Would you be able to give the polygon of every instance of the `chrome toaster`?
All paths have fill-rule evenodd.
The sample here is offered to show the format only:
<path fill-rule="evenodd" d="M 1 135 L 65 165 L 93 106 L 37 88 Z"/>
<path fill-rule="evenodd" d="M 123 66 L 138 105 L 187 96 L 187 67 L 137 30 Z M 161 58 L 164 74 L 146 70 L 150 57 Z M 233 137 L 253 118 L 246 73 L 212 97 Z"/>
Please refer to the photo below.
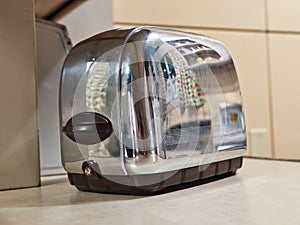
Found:
<path fill-rule="evenodd" d="M 246 149 L 246 134 L 242 100 L 237 76 L 231 56 L 224 46 L 219 42 L 205 36 L 159 27 L 137 27 L 130 29 L 117 29 L 98 34 L 76 45 L 66 58 L 61 76 L 60 89 L 60 113 L 62 160 L 71 184 L 76 186 L 78 190 L 112 193 L 146 194 L 159 193 L 172 186 L 180 187 L 189 182 L 221 177 L 233 174 L 242 166 L 242 159 Z"/>

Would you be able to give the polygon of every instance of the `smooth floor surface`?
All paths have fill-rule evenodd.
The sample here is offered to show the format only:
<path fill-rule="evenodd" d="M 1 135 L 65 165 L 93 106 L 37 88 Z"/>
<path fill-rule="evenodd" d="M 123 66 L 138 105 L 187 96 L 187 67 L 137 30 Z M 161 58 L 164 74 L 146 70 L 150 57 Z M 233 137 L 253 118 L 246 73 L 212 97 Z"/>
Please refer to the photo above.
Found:
<path fill-rule="evenodd" d="M 273 224 L 271 225 L 300 224 L 300 163 L 267 160 L 245 159 L 243 168 L 238 171 L 237 175 L 210 183 L 205 184 L 154 196 L 143 197 L 139 196 L 117 195 L 80 192 L 74 187 L 69 184 L 65 176 L 48 177 L 42 178 L 42 187 L 0 192 L 0 225 L 31 225 L 64 224 L 73 225 L 82 224 L 103 225 L 120 224 L 141 225 L 161 225 L 168 224 L 177 225 L 202 224 L 207 225 L 211 224 L 224 225 L 231 224 L 246 225 Z"/>

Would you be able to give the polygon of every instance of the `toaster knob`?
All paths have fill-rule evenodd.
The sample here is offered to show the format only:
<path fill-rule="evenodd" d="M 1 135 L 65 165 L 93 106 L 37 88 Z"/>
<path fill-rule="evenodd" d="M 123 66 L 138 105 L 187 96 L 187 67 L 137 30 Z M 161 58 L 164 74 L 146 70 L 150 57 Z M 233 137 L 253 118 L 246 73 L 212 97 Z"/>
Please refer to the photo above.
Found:
<path fill-rule="evenodd" d="M 92 176 L 96 174 L 94 173 L 98 174 L 101 174 L 100 169 L 100 168 L 97 162 L 93 160 L 88 160 L 90 161 L 85 161 L 82 165 L 82 169 L 83 173 L 87 176 Z"/>
<path fill-rule="evenodd" d="M 62 128 L 62 132 L 68 137 L 75 142 L 80 144 L 89 145 L 95 144 L 99 143 L 104 140 L 110 136 L 113 130 L 111 121 L 103 115 L 97 113 L 91 112 L 83 112 L 78 114 L 77 114 L 69 119 L 65 126 Z"/>

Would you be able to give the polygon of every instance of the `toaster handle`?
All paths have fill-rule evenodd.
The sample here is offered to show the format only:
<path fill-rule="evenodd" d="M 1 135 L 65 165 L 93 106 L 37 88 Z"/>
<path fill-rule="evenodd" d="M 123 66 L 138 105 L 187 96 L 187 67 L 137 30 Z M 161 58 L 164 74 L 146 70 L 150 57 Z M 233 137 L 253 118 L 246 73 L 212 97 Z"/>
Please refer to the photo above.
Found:
<path fill-rule="evenodd" d="M 90 145 L 99 143 L 104 140 L 110 136 L 113 130 L 111 121 L 103 115 L 97 113 L 89 112 L 84 112 L 77 114 L 69 119 L 65 126 L 62 128 L 62 132 L 69 138 L 75 142 L 86 145 Z"/>

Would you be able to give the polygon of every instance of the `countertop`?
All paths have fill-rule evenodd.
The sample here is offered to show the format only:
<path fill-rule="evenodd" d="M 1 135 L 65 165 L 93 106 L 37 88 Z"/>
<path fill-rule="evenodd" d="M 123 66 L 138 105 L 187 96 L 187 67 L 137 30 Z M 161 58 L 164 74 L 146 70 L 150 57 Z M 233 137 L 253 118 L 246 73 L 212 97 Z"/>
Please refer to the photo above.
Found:
<path fill-rule="evenodd" d="M 212 224 L 225 225 L 230 224 L 247 225 L 270 224 L 275 225 L 300 224 L 300 163 L 294 162 L 252 159 L 246 158 L 242 168 L 238 171 L 237 175 L 209 183 L 159 195 L 145 197 L 141 196 L 117 195 L 81 192 L 68 183 L 66 176 L 42 177 L 42 187 L 0 192 L 0 225 L 22 225 L 73 224 L 101 224 L 105 225 L 118 224 L 142 225 L 167 224 L 177 225 L 202 224 L 207 225 Z"/>

